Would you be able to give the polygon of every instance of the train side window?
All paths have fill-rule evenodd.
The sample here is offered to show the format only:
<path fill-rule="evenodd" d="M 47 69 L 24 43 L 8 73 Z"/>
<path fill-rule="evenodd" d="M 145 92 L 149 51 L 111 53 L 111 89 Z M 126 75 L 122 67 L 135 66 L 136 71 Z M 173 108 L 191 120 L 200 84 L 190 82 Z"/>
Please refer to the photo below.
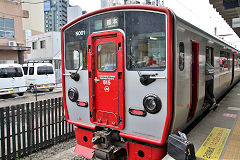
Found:
<path fill-rule="evenodd" d="M 235 68 L 240 68 L 240 65 L 239 67 L 240 63 L 240 59 L 239 55 L 236 55 L 235 64 Z"/>
<path fill-rule="evenodd" d="M 230 57 L 230 53 L 227 53 L 226 56 L 228 66 L 227 70 L 228 68 L 228 71 L 230 71 L 232 67 L 232 58 Z"/>
<path fill-rule="evenodd" d="M 220 64 L 219 62 L 220 66 L 220 71 L 222 72 L 230 70 L 231 66 L 230 65 L 230 54 L 226 52 L 222 51 L 220 51 Z"/>
<path fill-rule="evenodd" d="M 184 48 L 184 44 L 185 43 L 181 42 L 179 44 L 179 67 L 180 71 L 183 71 L 184 69 L 184 60 L 185 62 L 184 57 L 185 53 Z"/>

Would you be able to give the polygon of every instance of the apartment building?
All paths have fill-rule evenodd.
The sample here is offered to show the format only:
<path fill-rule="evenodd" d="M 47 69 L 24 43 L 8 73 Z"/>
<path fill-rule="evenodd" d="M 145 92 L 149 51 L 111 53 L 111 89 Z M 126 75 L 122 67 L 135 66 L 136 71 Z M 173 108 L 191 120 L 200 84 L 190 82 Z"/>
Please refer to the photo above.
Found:
<path fill-rule="evenodd" d="M 45 32 L 54 31 L 60 31 L 61 27 L 67 23 L 67 8 L 69 5 L 69 0 L 46 0 L 48 1 L 44 1 L 44 12 Z"/>
<path fill-rule="evenodd" d="M 26 40 L 27 46 L 31 46 L 31 52 L 30 54 L 26 54 L 26 58 L 25 60 L 26 62 L 31 61 L 49 61 L 54 65 L 56 80 L 57 83 L 61 83 L 61 39 L 60 32 L 51 31 L 53 32 L 48 32 L 41 34 L 32 36 L 27 38 Z"/>
<path fill-rule="evenodd" d="M 19 0 L 13 0 L 15 1 L 9 0 L 0 0 L 0 63 L 13 62 L 20 63 L 20 64 L 24 63 L 24 52 L 30 49 L 31 48 L 26 47 L 24 41 L 24 34 L 22 22 L 22 18 L 28 18 L 29 16 L 28 12 L 24 10 L 22 10 L 22 5 Z"/>

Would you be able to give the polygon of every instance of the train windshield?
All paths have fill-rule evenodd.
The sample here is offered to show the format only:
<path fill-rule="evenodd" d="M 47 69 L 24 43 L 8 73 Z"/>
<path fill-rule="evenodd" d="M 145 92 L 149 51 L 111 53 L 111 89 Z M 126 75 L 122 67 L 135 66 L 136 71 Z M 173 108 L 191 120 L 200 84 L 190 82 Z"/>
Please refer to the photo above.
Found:
<path fill-rule="evenodd" d="M 71 26 L 64 31 L 65 39 L 65 59 L 66 69 L 71 70 L 75 70 L 80 69 L 87 70 L 87 40 L 88 36 L 94 32 L 109 30 L 120 29 L 124 31 L 126 36 L 126 66 L 128 70 L 165 70 L 166 66 L 166 15 L 162 13 L 142 11 L 117 11 L 96 15 L 91 17 L 83 20 Z"/>

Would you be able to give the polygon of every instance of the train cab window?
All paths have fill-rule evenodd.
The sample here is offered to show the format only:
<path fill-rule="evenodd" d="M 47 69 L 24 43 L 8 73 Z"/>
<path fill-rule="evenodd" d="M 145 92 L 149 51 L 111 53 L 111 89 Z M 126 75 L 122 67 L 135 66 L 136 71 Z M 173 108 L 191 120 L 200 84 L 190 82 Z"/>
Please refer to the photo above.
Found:
<path fill-rule="evenodd" d="M 181 42 L 179 44 L 179 67 L 180 71 L 183 71 L 184 69 L 184 54 L 185 56 L 184 48 L 184 44 L 185 43 Z"/>
<path fill-rule="evenodd" d="M 71 70 L 75 70 L 79 69 L 86 70 L 87 68 L 87 39 L 89 35 L 89 21 L 87 20 L 83 20 L 85 21 L 80 21 L 80 22 L 70 27 L 64 31 L 65 39 L 65 59 L 66 69 Z"/>
<path fill-rule="evenodd" d="M 117 52 L 115 43 L 102 43 L 97 46 L 97 67 L 99 71 L 110 72 L 114 71 L 117 67 Z"/>
<path fill-rule="evenodd" d="M 166 16 L 163 14 L 143 12 L 131 11 L 133 12 L 126 12 L 126 24 L 127 46 L 127 70 L 165 70 L 166 66 Z"/>

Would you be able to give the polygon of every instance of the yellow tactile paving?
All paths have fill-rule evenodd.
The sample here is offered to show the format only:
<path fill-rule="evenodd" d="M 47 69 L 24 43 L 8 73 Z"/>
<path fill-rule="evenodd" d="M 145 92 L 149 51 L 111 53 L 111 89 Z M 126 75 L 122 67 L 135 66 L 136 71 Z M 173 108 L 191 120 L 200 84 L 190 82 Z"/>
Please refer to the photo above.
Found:
<path fill-rule="evenodd" d="M 215 160 L 220 158 L 218 157 L 220 157 L 226 142 L 231 131 L 231 129 L 222 128 L 218 127 L 214 127 L 211 132 L 206 139 L 199 149 L 196 154 L 196 157 L 209 160 Z"/>
<path fill-rule="evenodd" d="M 230 138 L 229 142 L 227 146 L 226 151 L 225 151 L 223 160 L 240 160 L 240 116 L 238 116 L 238 119 L 232 134 Z"/>

